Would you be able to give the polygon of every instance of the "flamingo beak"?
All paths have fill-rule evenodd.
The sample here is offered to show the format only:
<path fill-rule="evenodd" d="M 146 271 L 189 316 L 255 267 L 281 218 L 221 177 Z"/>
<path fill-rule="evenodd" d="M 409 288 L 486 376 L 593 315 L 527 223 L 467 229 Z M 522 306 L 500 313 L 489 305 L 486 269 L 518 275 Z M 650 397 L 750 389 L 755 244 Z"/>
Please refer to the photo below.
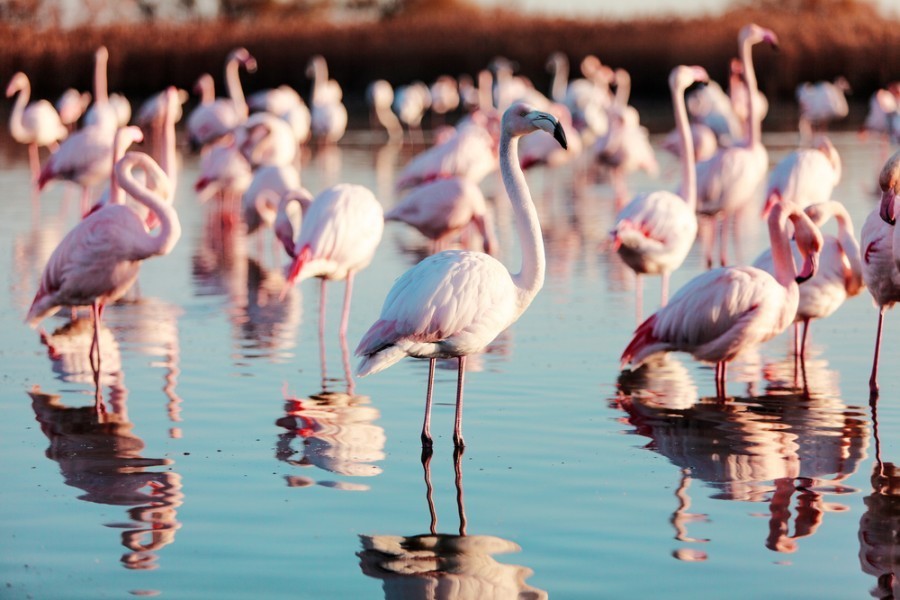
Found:
<path fill-rule="evenodd" d="M 892 226 L 896 224 L 895 213 L 895 209 L 897 194 L 892 188 L 883 192 L 881 201 L 879 214 L 882 220 Z"/>
<path fill-rule="evenodd" d="M 283 287 L 279 297 L 279 301 L 283 301 L 289 291 L 293 286 L 298 276 L 304 265 L 308 261 L 311 256 L 311 248 L 307 245 L 296 255 L 289 269 L 284 287 Z"/>
<path fill-rule="evenodd" d="M 562 148 L 567 150 L 568 146 L 567 141 L 564 130 L 560 122 L 558 120 L 554 127 L 553 133 L 553 137 L 555 138 Z"/>
<path fill-rule="evenodd" d="M 818 269 L 819 259 L 819 252 L 817 251 L 810 252 L 805 258 L 802 269 L 795 279 L 798 284 L 800 284 L 808 280 L 815 275 Z"/>
<path fill-rule="evenodd" d="M 767 218 L 772 209 L 775 205 L 781 201 L 781 196 L 777 190 L 773 190 L 766 199 L 764 207 L 762 211 L 762 218 Z"/>

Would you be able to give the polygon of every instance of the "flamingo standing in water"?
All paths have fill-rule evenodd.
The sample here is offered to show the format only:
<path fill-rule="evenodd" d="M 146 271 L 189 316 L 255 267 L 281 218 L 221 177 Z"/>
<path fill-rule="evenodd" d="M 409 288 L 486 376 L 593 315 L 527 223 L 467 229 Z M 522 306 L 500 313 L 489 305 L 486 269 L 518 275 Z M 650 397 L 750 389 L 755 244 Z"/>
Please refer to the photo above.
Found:
<path fill-rule="evenodd" d="M 859 294 L 863 287 L 863 278 L 859 244 L 855 237 L 853 223 L 844 205 L 836 201 L 828 201 L 807 206 L 804 211 L 819 228 L 832 217 L 836 220 L 838 229 L 837 236 L 826 235 L 821 253 L 819 268 L 816 274 L 800 287 L 799 303 L 795 320 L 795 355 L 802 360 L 804 356 L 810 320 L 828 317 L 838 309 L 847 298 Z M 774 268 L 771 250 L 766 250 L 754 261 L 753 265 L 774 274 Z M 796 327 L 803 322 L 802 337 L 797 335 Z M 792 244 L 795 259 L 800 258 L 796 244 Z"/>
<path fill-rule="evenodd" d="M 122 297 L 136 280 L 142 259 L 169 254 L 181 235 L 180 222 L 169 201 L 167 176 L 148 155 L 129 151 L 116 166 L 117 181 L 126 192 L 156 215 L 161 225 L 156 235 L 149 235 L 143 220 L 127 205 L 113 204 L 96 211 L 80 222 L 70 231 L 53 252 L 42 274 L 40 285 L 25 320 L 33 327 L 65 305 L 72 307 L 91 305 L 94 324 L 94 338 L 90 351 L 98 357 L 94 376 L 99 382 L 100 364 L 99 331 L 104 306 Z M 145 171 L 155 191 L 137 180 L 133 173 L 135 167 Z M 103 410 L 98 388 L 96 394 L 97 411 Z"/>
<path fill-rule="evenodd" d="M 900 228 L 895 225 L 900 212 L 900 202 L 897 201 L 900 196 L 900 152 L 896 152 L 885 164 L 879 176 L 879 184 L 882 194 L 880 206 L 871 212 L 862 227 L 860 238 L 863 262 L 863 279 L 879 309 L 879 314 L 873 363 L 870 379 L 870 391 L 873 396 L 878 394 L 877 374 L 885 310 L 891 307 L 900 300 Z"/>
<path fill-rule="evenodd" d="M 346 280 L 345 294 L 340 329 L 340 338 L 346 337 L 353 283 L 356 272 L 368 266 L 381 239 L 384 225 L 383 209 L 373 193 L 363 186 L 350 184 L 337 184 L 319 193 L 303 213 L 299 232 L 292 254 L 294 258 L 288 274 L 285 291 L 297 281 L 312 277 L 321 278 L 320 316 L 324 317 L 325 295 L 326 280 Z"/>
<path fill-rule="evenodd" d="M 225 75 L 229 98 L 215 98 L 213 78 L 208 75 L 201 76 L 195 84 L 195 89 L 201 96 L 201 103 L 190 114 L 186 123 L 189 142 L 193 148 L 198 149 L 216 141 L 233 130 L 238 125 L 246 120 L 249 112 L 240 79 L 239 69 L 242 65 L 248 72 L 254 72 L 257 66 L 255 58 L 244 48 L 237 48 L 230 52 L 226 60 Z"/>
<path fill-rule="evenodd" d="M 642 274 L 662 274 L 662 292 L 661 305 L 666 305 L 670 273 L 681 265 L 694 242 L 698 228 L 696 215 L 697 193 L 693 141 L 689 126 L 684 96 L 686 90 L 692 83 L 708 81 L 708 75 L 702 67 L 679 66 L 672 71 L 668 80 L 681 144 L 682 184 L 678 194 L 665 190 L 640 194 L 624 207 L 617 217 L 616 223 L 611 233 L 614 247 L 627 265 L 637 273 L 636 294 L 636 304 L 639 321 L 642 302 Z"/>
<path fill-rule="evenodd" d="M 450 250 L 428 257 L 397 279 L 386 299 L 379 318 L 365 334 L 355 352 L 363 358 L 356 372 L 361 376 L 379 372 L 407 356 L 430 360 L 425 416 L 421 437 L 424 447 L 431 447 L 430 418 L 435 362 L 439 358 L 457 357 L 459 362 L 454 435 L 454 443 L 458 448 L 464 446 L 461 428 L 464 375 L 467 355 L 480 351 L 521 316 L 543 285 L 546 265 L 541 229 L 517 154 L 518 137 L 539 129 L 552 133 L 562 146 L 566 147 L 566 138 L 559 121 L 551 114 L 538 111 L 525 103 L 514 103 L 504 114 L 501 125 L 500 166 L 503 181 L 514 211 L 523 254 L 521 272 L 512 275 L 503 264 L 489 255 L 478 252 Z"/>
<path fill-rule="evenodd" d="M 802 138 L 808 139 L 817 128 L 825 128 L 830 121 L 845 118 L 849 113 L 849 107 L 845 95 L 851 92 L 851 88 L 845 77 L 839 76 L 833 81 L 820 81 L 815 83 L 805 82 L 796 87 L 796 97 L 799 103 L 800 115 L 798 127 Z"/>
<path fill-rule="evenodd" d="M 336 81 L 328 77 L 327 63 L 324 57 L 317 55 L 310 59 L 307 69 L 307 76 L 313 78 L 313 84 L 311 114 L 311 128 L 312 136 L 322 142 L 329 144 L 337 143 L 343 136 L 346 130 L 348 119 L 347 111 L 342 101 L 343 94 L 340 84 Z"/>
<path fill-rule="evenodd" d="M 786 329 L 796 317 L 799 298 L 799 284 L 815 274 L 823 241 L 821 234 L 807 215 L 797 205 L 780 203 L 771 210 L 768 221 L 775 275 L 755 267 L 735 266 L 712 269 L 692 279 L 675 294 L 669 303 L 641 324 L 620 358 L 623 366 L 629 363 L 638 366 L 653 355 L 673 351 L 687 351 L 699 360 L 716 363 L 716 379 L 717 395 L 724 398 L 726 364 L 740 353 L 772 338 Z M 801 271 L 797 272 L 791 253 L 788 221 L 793 222 L 797 244 L 804 261 Z"/>
<path fill-rule="evenodd" d="M 698 186 L 698 213 L 719 220 L 720 265 L 726 265 L 726 244 L 728 221 L 750 203 L 754 194 L 766 175 L 768 167 L 768 154 L 762 143 L 759 97 L 752 57 L 752 48 L 756 43 L 766 42 L 777 48 L 777 36 L 770 30 L 751 24 L 742 28 L 739 34 L 740 55 L 747 89 L 748 115 L 748 136 L 743 142 L 730 147 L 722 148 L 708 160 L 697 164 Z M 712 240 L 705 241 L 707 266 L 712 266 Z"/>
<path fill-rule="evenodd" d="M 31 86 L 27 75 L 18 71 L 11 79 L 6 90 L 7 98 L 18 94 L 10 116 L 10 134 L 18 142 L 28 146 L 30 168 L 32 173 L 32 180 L 36 182 L 40 173 L 40 164 L 38 148 L 42 146 L 55 149 L 59 141 L 67 137 L 68 131 L 56 110 L 50 102 L 42 99 L 29 104 Z"/>
<path fill-rule="evenodd" d="M 488 210 L 484 196 L 478 185 L 461 177 L 451 177 L 426 183 L 414 189 L 389 211 L 385 215 L 385 220 L 394 220 L 409 224 L 432 241 L 435 250 L 440 249 L 455 234 L 474 224 L 482 236 L 485 252 L 490 254 L 496 243 L 489 222 Z"/>
<path fill-rule="evenodd" d="M 82 116 L 90 105 L 92 98 L 91 92 L 81 92 L 73 88 L 69 88 L 60 95 L 55 104 L 55 107 L 59 115 L 61 121 L 67 128 L 70 132 L 74 129 L 77 122 Z"/>
<path fill-rule="evenodd" d="M 814 142 L 811 148 L 801 148 L 788 154 L 774 167 L 769 176 L 765 195 L 766 201 L 763 211 L 764 217 L 775 202 L 784 201 L 794 202 L 802 208 L 814 204 L 828 202 L 831 198 L 832 192 L 839 182 L 842 174 L 842 163 L 836 148 L 826 136 L 819 136 Z"/>

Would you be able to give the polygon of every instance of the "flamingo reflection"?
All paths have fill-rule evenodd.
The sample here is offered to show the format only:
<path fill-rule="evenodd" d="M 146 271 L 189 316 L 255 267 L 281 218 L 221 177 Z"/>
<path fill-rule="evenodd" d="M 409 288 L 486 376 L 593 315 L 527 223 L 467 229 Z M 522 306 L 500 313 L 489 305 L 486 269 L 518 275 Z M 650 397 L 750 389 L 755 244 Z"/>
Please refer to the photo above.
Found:
<path fill-rule="evenodd" d="M 525 581 L 534 573 L 530 568 L 497 562 L 492 555 L 522 551 L 516 543 L 496 536 L 467 534 L 467 519 L 465 514 L 461 464 L 462 448 L 457 447 L 454 452 L 455 479 L 459 520 L 459 534 L 437 533 L 437 516 L 434 503 L 430 466 L 432 453 L 429 449 L 423 450 L 422 458 L 426 487 L 426 494 L 431 520 L 428 533 L 409 536 L 385 535 L 360 535 L 363 550 L 357 553 L 362 571 L 367 576 L 382 580 L 385 599 L 429 599 L 444 600 L 470 598 L 499 598 L 544 599 L 549 597 L 546 592 L 528 585 Z"/>
<path fill-rule="evenodd" d="M 100 504 L 131 507 L 126 511 L 131 521 L 106 525 L 122 529 L 121 541 L 126 550 L 120 560 L 127 569 L 148 570 L 157 568 L 157 552 L 174 541 L 175 533 L 181 525 L 177 518 L 177 510 L 183 500 L 181 477 L 173 471 L 155 472 L 147 469 L 173 464 L 171 460 L 142 457 L 144 442 L 133 431 L 133 425 L 128 418 L 126 406 L 127 389 L 117 384 L 110 395 L 111 410 L 100 414 L 92 406 L 70 407 L 63 404 L 60 396 L 43 392 L 37 385 L 29 393 L 36 419 L 50 442 L 45 455 L 58 463 L 66 484 L 84 491 L 79 499 Z"/>
<path fill-rule="evenodd" d="M 651 440 L 647 447 L 663 455 L 693 478 L 698 478 L 716 490 L 712 497 L 718 499 L 767 503 L 769 522 L 765 547 L 778 552 L 795 552 L 797 540 L 814 534 L 827 512 L 847 511 L 846 505 L 825 501 L 828 496 L 852 493 L 856 491 L 843 483 L 866 457 L 868 426 L 862 414 L 836 397 L 816 394 L 805 395 L 782 389 L 764 396 L 735 398 L 725 402 L 715 398 L 697 398 L 695 388 L 686 369 L 669 358 L 662 362 L 655 362 L 618 378 L 619 394 L 613 403 L 627 414 L 626 421 L 641 435 Z M 678 501 L 683 506 L 687 488 L 683 485 Z M 792 503 L 794 512 L 793 534 L 789 531 Z"/>
<path fill-rule="evenodd" d="M 236 280 L 231 293 L 231 308 L 229 312 L 234 334 L 241 357 L 246 359 L 267 358 L 276 362 L 283 362 L 291 358 L 291 350 L 296 344 L 296 337 L 302 313 L 300 292 L 294 286 L 290 287 L 283 298 L 279 297 L 287 284 L 283 273 L 277 269 L 267 269 L 254 259 L 246 259 L 246 270 L 240 270 L 246 280 L 244 285 L 238 286 Z"/>

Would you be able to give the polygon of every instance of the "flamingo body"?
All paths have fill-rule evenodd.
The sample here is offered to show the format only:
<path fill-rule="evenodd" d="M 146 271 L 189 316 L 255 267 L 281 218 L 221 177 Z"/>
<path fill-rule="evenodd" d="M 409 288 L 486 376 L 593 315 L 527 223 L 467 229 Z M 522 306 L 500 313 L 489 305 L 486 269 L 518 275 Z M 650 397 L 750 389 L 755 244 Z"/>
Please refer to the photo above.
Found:
<path fill-rule="evenodd" d="M 840 181 L 842 170 L 840 157 L 829 139 L 822 137 L 814 148 L 801 148 L 786 155 L 772 170 L 769 176 L 765 195 L 767 207 L 777 200 L 794 202 L 803 208 L 810 205 L 828 202 L 834 189 Z"/>

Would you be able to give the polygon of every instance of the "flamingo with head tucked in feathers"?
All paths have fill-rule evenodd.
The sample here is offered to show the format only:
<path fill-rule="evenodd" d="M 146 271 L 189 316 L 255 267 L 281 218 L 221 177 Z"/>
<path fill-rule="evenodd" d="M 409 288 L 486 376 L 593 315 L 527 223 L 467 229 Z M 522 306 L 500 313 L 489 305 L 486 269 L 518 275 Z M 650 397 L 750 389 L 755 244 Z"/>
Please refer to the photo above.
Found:
<path fill-rule="evenodd" d="M 525 103 L 514 103 L 504 114 L 501 124 L 500 168 L 505 188 L 512 204 L 523 253 L 521 271 L 512 275 L 503 264 L 487 254 L 469 251 L 445 251 L 428 257 L 397 279 L 386 299 L 379 318 L 363 337 L 355 352 L 363 358 L 356 372 L 361 376 L 379 372 L 406 357 L 428 358 L 430 362 L 425 417 L 421 437 L 423 446 L 431 447 L 430 418 L 435 363 L 438 358 L 458 357 L 459 363 L 453 443 L 458 447 L 464 446 L 461 428 L 463 383 L 467 355 L 480 351 L 522 315 L 543 285 L 546 265 L 540 224 L 517 155 L 518 137 L 539 129 L 549 132 L 565 147 L 566 139 L 559 121 L 551 114 L 538 111 Z"/>

